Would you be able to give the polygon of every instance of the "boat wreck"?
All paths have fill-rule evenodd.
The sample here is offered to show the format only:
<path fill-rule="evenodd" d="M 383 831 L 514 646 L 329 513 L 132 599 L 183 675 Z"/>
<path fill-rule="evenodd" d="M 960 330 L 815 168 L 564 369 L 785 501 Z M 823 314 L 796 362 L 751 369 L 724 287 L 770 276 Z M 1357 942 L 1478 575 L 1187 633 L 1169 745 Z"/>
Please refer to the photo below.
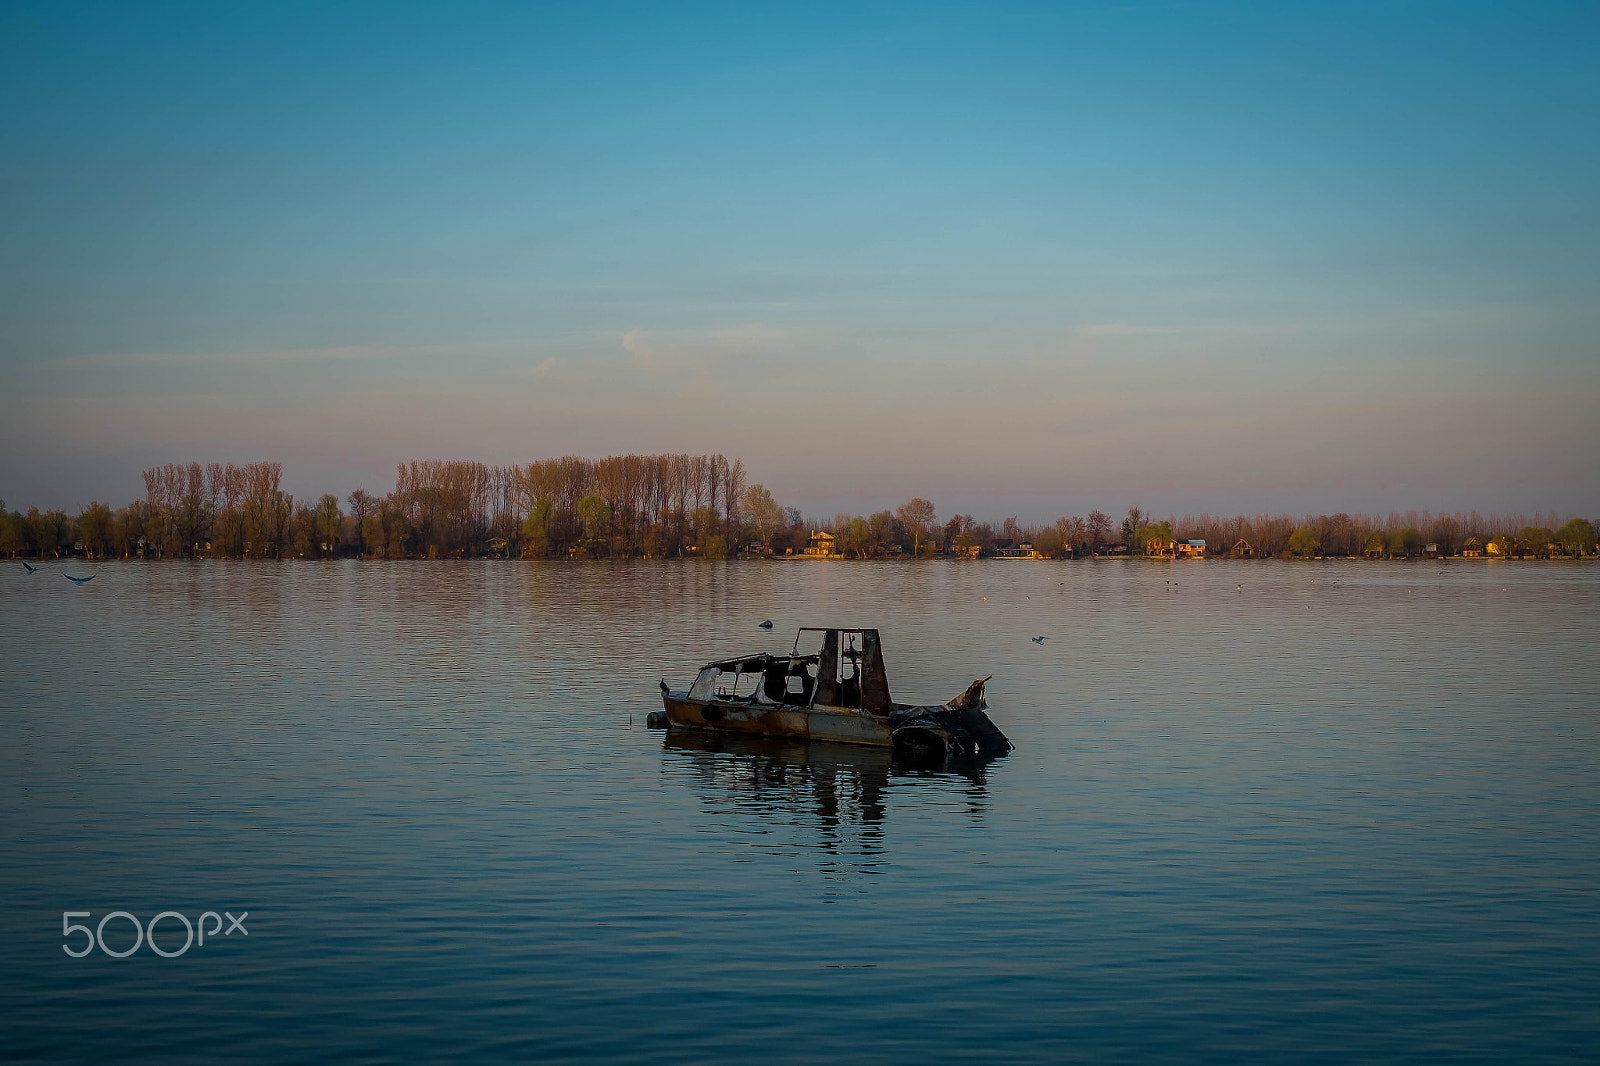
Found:
<path fill-rule="evenodd" d="M 671 690 L 664 679 L 660 684 L 667 727 L 796 738 L 962 755 L 1003 756 L 1013 746 L 987 716 L 984 689 L 989 678 L 977 679 L 956 697 L 943 704 L 915 705 L 897 703 L 891 698 L 877 629 L 800 628 L 790 655 L 760 653 L 707 663 L 687 690 Z M 807 655 L 799 649 L 807 634 L 820 635 L 820 649 Z"/>

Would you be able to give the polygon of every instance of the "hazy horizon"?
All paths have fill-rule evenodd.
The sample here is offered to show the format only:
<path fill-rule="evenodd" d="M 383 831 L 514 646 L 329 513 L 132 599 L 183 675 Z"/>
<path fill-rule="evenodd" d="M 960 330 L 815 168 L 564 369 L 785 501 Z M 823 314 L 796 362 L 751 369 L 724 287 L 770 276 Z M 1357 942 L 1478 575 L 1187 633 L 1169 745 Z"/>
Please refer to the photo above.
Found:
<path fill-rule="evenodd" d="M 1063 513 L 1455 510 L 1600 513 L 1593 412 L 1600 409 L 1600 163 L 1594 6 L 1357 5 L 1316 10 L 1243 7 L 807 8 L 803 10 L 345 6 L 277 10 L 17 8 L 0 15 L 0 497 L 11 507 L 123 503 L 142 494 L 139 470 L 168 462 L 278 460 L 294 495 L 389 490 L 397 462 L 436 457 L 514 464 L 548 456 L 711 451 L 740 457 L 779 500 L 817 518 L 931 498 L 941 514 L 1044 521 Z"/>

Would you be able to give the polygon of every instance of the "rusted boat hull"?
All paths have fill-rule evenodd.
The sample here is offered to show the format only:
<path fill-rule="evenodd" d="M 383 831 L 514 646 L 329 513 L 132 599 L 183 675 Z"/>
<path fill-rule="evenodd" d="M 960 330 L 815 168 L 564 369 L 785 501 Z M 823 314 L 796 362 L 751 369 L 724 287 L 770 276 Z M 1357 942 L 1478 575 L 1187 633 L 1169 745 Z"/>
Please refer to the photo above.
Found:
<path fill-rule="evenodd" d="M 995 727 L 980 706 L 953 708 L 948 705 L 898 708 L 889 718 L 851 709 L 827 708 L 793 708 L 715 700 L 703 701 L 690 698 L 687 691 L 670 691 L 663 694 L 664 710 L 669 728 L 840 743 L 958 755 L 1004 756 L 1012 749 L 1009 740 Z"/>
<path fill-rule="evenodd" d="M 893 746 L 892 732 L 886 719 L 861 711 L 848 709 L 780 707 L 758 704 L 692 700 L 686 691 L 672 691 L 663 695 L 664 710 L 671 727 L 887 747 Z"/>

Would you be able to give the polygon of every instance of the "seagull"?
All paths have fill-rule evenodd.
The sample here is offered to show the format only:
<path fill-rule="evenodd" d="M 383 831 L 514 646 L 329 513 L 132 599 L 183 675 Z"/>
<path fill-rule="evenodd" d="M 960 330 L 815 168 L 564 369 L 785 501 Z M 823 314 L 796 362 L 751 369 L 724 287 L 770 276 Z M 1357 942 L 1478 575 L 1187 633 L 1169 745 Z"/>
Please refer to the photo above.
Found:
<path fill-rule="evenodd" d="M 759 628 L 767 629 L 771 629 L 774 627 L 774 623 L 770 619 L 759 623 Z"/>
<path fill-rule="evenodd" d="M 1241 591 L 1242 591 L 1242 583 L 1236 585 L 1236 590 Z"/>
<path fill-rule="evenodd" d="M 1044 636 L 1034 636 L 1036 637 L 1030 638 L 1033 642 L 1042 646 L 1042 645 L 1047 638 Z"/>
<path fill-rule="evenodd" d="M 33 567 L 24 560 L 21 562 L 27 572 L 31 574 L 37 572 L 38 568 Z"/>
<path fill-rule="evenodd" d="M 81 586 L 89 581 L 93 580 L 96 575 L 92 574 L 86 577 L 79 577 L 67 574 L 63 574 L 62 576 L 76 583 Z"/>

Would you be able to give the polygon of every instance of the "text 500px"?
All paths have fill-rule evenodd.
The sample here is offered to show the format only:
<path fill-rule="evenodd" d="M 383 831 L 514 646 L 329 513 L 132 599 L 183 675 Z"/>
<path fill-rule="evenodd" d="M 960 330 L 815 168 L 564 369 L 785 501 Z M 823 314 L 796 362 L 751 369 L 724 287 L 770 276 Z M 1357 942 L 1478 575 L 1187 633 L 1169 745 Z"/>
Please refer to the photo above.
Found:
<path fill-rule="evenodd" d="M 243 923 L 249 912 L 242 912 L 236 917 L 229 912 L 206 911 L 200 915 L 197 923 L 191 923 L 187 917 L 177 911 L 165 911 L 153 916 L 145 926 L 130 912 L 119 910 L 105 914 L 92 930 L 86 925 L 74 923 L 73 919 L 93 917 L 90 911 L 62 911 L 63 935 L 69 942 L 62 945 L 63 951 L 74 959 L 89 955 L 97 945 L 103 953 L 114 958 L 124 958 L 134 954 L 146 941 L 152 952 L 166 959 L 183 955 L 197 941 L 196 930 L 198 926 L 198 944 L 203 947 L 207 937 L 230 936 L 236 932 L 248 937 L 248 932 Z M 105 936 L 108 923 L 118 920 L 131 924 L 134 935 L 131 945 L 118 949 L 107 944 Z M 165 949 L 155 942 L 157 924 L 167 921 L 173 934 L 180 924 L 186 936 L 182 946 L 174 950 Z M 112 926 L 114 942 L 123 942 L 127 939 L 120 923 Z M 75 949 L 71 940 L 77 933 L 85 937 L 81 949 Z M 228 922 L 226 929 L 222 926 L 225 915 Z M 213 927 L 206 928 L 209 919 Z"/>

